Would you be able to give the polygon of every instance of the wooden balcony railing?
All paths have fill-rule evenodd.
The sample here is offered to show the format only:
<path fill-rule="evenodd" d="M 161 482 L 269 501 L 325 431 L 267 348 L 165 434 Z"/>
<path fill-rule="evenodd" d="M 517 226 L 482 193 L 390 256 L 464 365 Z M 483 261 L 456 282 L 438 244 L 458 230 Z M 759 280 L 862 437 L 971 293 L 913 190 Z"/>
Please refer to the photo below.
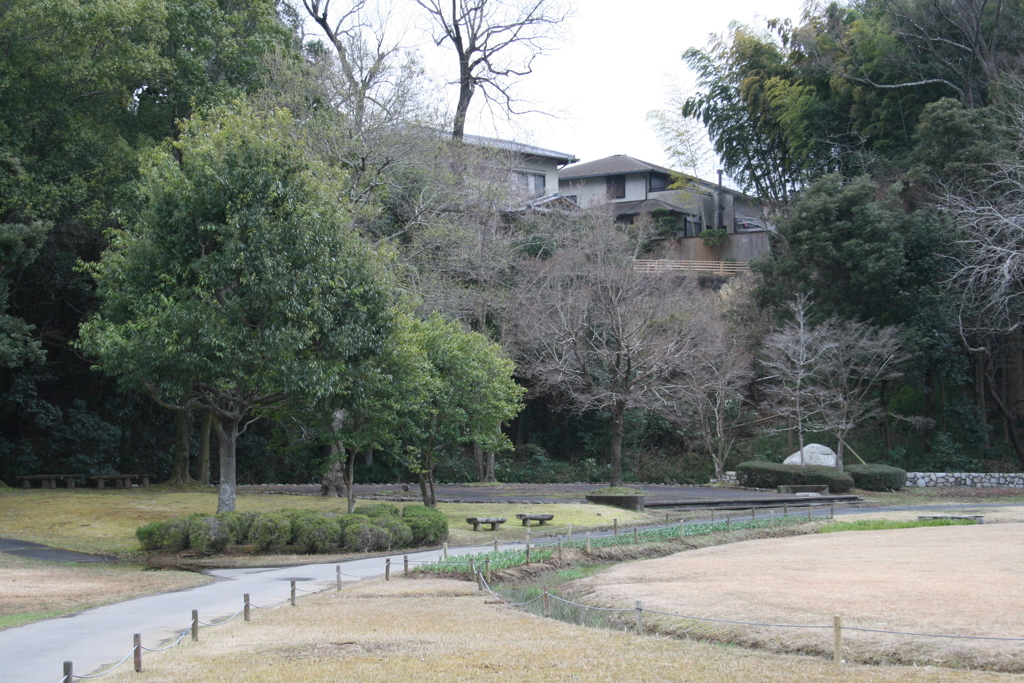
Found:
<path fill-rule="evenodd" d="M 674 272 L 712 274 L 727 276 L 750 272 L 749 263 L 708 261 L 660 260 L 634 260 L 633 265 L 636 272 L 653 273 L 669 273 Z"/>

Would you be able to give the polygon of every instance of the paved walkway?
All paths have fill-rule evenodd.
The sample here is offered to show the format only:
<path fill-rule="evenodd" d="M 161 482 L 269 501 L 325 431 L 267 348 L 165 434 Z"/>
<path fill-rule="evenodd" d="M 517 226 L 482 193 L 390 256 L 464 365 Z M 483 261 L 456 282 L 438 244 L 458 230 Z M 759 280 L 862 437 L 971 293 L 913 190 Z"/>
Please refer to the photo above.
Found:
<path fill-rule="evenodd" d="M 97 563 L 114 562 L 117 558 L 110 556 L 88 554 L 70 551 L 30 542 L 4 538 L 0 538 L 0 552 L 27 558 L 54 562 Z"/>

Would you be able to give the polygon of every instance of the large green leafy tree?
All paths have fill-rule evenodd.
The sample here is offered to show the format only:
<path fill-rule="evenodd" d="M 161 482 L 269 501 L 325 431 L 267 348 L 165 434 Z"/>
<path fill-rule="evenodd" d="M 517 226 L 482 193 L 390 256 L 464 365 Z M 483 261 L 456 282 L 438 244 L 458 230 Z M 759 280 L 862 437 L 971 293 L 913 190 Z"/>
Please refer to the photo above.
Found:
<path fill-rule="evenodd" d="M 137 178 L 139 153 L 175 133 L 174 119 L 188 117 L 194 106 L 209 106 L 261 87 L 265 70 L 263 56 L 270 50 L 289 53 L 292 34 L 278 18 L 275 0 L 251 0 L 243 3 L 213 0 L 57 0 L 45 3 L 11 0 L 0 4 L 0 228 L 12 235 L 22 226 L 49 226 L 44 239 L 15 261 L 4 255 L 8 323 L 19 326 L 19 338 L 39 349 L 34 362 L 0 370 L 0 475 L 67 468 L 81 472 L 163 470 L 162 454 L 171 431 L 164 411 L 133 395 L 117 395 L 113 383 L 88 370 L 89 364 L 73 348 L 79 324 L 95 307 L 95 287 L 88 273 L 75 268 L 80 261 L 95 262 L 106 245 L 105 231 L 120 224 L 119 208 L 133 209 L 130 186 Z"/>
<path fill-rule="evenodd" d="M 353 233 L 340 202 L 328 192 L 333 180 L 328 170 L 304 156 L 290 116 L 279 112 L 262 118 L 241 107 L 193 117 L 176 143 L 163 145 L 144 166 L 139 198 L 144 207 L 129 227 L 115 234 L 112 246 L 93 269 L 103 306 L 81 331 L 84 347 L 99 358 L 102 367 L 130 385 L 146 387 L 157 400 L 169 405 L 185 397 L 216 416 L 221 472 L 218 511 L 233 510 L 235 494 L 235 445 L 238 434 L 260 410 L 293 397 L 317 398 L 342 382 L 348 366 L 380 351 L 390 329 L 389 292 L 375 266 L 375 256 Z"/>
<path fill-rule="evenodd" d="M 520 400 L 525 390 L 512 379 L 514 365 L 497 344 L 491 342 L 482 334 L 465 330 L 459 322 L 447 321 L 435 314 L 426 320 L 406 318 L 402 328 L 401 346 L 407 349 L 404 361 L 409 364 L 404 375 L 406 382 L 399 390 L 404 398 L 396 419 L 406 467 L 419 476 L 424 505 L 436 506 L 433 473 L 441 458 L 452 455 L 471 442 L 479 443 L 484 449 L 499 451 L 511 447 L 501 428 L 502 424 L 515 417 L 522 407 Z"/>

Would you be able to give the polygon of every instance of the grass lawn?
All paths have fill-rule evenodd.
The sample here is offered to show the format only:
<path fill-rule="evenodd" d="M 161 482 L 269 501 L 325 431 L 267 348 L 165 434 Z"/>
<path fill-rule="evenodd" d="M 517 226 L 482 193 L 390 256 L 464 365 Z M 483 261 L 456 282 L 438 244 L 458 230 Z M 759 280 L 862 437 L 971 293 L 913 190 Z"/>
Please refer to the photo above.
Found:
<path fill-rule="evenodd" d="M 199 640 L 159 654 L 146 653 L 141 674 L 123 666 L 103 680 L 143 683 L 182 681 L 291 683 L 341 681 L 517 681 L 545 683 L 553 681 L 686 681 L 693 683 L 800 681 L 804 683 L 968 683 L 1022 681 L 1020 676 L 929 667 L 835 665 L 825 658 L 775 654 L 736 647 L 583 627 L 527 614 L 507 607 L 486 604 L 474 583 L 435 579 L 398 579 L 390 582 L 364 581 L 340 592 L 331 591 L 300 599 L 297 607 L 285 606 L 254 614 L 251 624 L 237 620 L 222 627 L 203 630 Z"/>
<path fill-rule="evenodd" d="M 925 488 L 913 487 L 893 492 L 884 492 L 868 491 L 857 489 L 852 492 L 860 496 L 867 502 L 883 505 L 906 505 L 990 503 L 1024 504 L 1024 489 L 1004 488 L 945 487 Z"/>
<path fill-rule="evenodd" d="M 0 489 L 0 535 L 85 552 L 110 554 L 129 557 L 141 551 L 134 534 L 137 527 L 148 522 L 200 512 L 216 512 L 217 492 L 212 486 L 205 491 L 197 487 L 181 492 L 154 487 L 127 490 L 63 489 Z M 537 512 L 528 505 L 451 503 L 437 506 L 448 516 L 451 533 L 450 545 L 476 544 L 525 539 L 526 531 L 514 516 L 516 512 Z M 583 504 L 548 504 L 540 511 L 555 515 L 551 528 L 573 524 L 574 530 L 610 525 L 616 517 L 621 524 L 649 521 L 658 517 L 608 507 Z M 240 511 L 270 511 L 288 508 L 344 512 L 344 499 L 312 496 L 253 494 L 239 493 L 236 507 Z M 497 532 L 474 532 L 464 519 L 475 516 L 505 517 L 509 522 Z M 357 504 L 377 502 L 360 500 Z"/>
<path fill-rule="evenodd" d="M 213 581 L 210 577 L 198 573 L 175 571 L 143 571 L 143 567 L 121 564 L 112 565 L 106 564 L 51 563 L 0 553 L 0 629 L 7 628 L 144 595 L 187 588 Z"/>

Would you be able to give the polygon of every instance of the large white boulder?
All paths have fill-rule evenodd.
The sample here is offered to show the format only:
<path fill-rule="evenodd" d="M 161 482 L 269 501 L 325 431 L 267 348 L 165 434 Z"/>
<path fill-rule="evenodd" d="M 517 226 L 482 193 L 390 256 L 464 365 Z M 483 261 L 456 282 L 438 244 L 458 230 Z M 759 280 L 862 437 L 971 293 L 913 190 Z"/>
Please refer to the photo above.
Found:
<path fill-rule="evenodd" d="M 804 445 L 803 465 L 816 465 L 836 467 L 837 454 L 827 446 L 815 443 Z M 801 456 L 799 450 L 786 458 L 783 464 L 788 465 L 801 465 Z"/>

